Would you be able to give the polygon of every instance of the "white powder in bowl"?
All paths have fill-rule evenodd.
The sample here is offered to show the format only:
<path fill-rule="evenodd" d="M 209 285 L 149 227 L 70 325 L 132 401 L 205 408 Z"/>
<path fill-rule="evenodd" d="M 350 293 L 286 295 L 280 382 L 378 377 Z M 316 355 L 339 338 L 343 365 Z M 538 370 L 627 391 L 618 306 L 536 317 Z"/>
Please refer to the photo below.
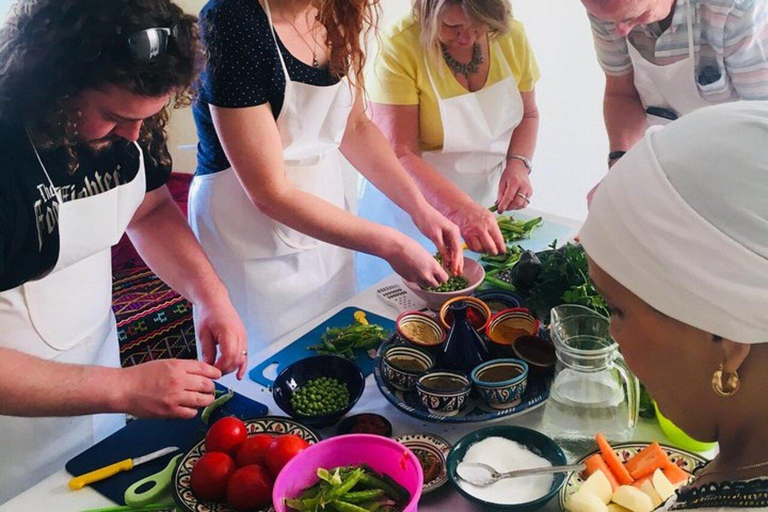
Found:
<path fill-rule="evenodd" d="M 489 465 L 501 473 L 509 471 L 553 466 L 548 460 L 533 453 L 519 443 L 500 437 L 489 437 L 470 446 L 461 462 L 481 462 Z M 469 494 L 481 500 L 492 503 L 507 505 L 526 503 L 540 498 L 548 493 L 551 488 L 555 475 L 534 476 L 513 478 L 501 480 L 487 487 L 477 487 L 461 479 L 457 479 L 460 487 Z"/>

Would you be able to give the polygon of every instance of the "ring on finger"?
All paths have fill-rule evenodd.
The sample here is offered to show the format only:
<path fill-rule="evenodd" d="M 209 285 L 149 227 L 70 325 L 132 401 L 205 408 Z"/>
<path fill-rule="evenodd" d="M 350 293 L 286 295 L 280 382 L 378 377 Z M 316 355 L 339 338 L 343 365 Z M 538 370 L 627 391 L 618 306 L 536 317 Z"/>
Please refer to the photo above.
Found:
<path fill-rule="evenodd" d="M 528 204 L 530 203 L 530 198 L 521 192 L 516 192 L 515 196 L 519 196 L 520 197 Z"/>
<path fill-rule="evenodd" d="M 248 352 L 247 350 L 243 350 L 241 353 L 243 356 L 247 356 Z"/>

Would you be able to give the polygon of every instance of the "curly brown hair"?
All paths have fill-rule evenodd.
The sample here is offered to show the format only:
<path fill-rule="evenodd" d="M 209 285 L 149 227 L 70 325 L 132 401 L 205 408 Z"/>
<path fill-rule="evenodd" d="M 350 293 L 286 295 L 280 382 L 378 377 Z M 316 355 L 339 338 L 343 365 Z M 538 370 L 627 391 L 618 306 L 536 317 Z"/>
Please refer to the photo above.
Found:
<path fill-rule="evenodd" d="M 372 30 L 376 30 L 380 13 L 379 0 L 313 0 L 318 10 L 318 19 L 326 29 L 327 35 L 327 44 L 330 49 L 329 71 L 335 76 L 340 77 L 349 75 L 351 82 L 359 89 L 364 89 L 364 81 L 363 74 L 366 61 L 365 41 Z"/>
<path fill-rule="evenodd" d="M 203 61 L 194 16 L 189 15 L 169 0 L 17 0 L 0 32 L 0 118 L 23 125 L 41 148 L 49 149 L 63 147 L 69 156 L 70 173 L 77 169 L 77 134 L 75 129 L 77 116 L 74 100 L 82 91 L 114 85 L 138 95 L 155 97 L 172 93 L 174 108 L 188 104 L 192 93 L 191 88 Z M 184 36 L 169 42 L 168 50 L 150 63 L 136 63 L 116 42 L 123 35 L 154 27 L 171 27 L 175 25 Z M 171 160 L 167 147 L 166 125 L 169 117 L 169 106 L 143 122 L 139 140 L 154 165 L 170 168 Z"/>

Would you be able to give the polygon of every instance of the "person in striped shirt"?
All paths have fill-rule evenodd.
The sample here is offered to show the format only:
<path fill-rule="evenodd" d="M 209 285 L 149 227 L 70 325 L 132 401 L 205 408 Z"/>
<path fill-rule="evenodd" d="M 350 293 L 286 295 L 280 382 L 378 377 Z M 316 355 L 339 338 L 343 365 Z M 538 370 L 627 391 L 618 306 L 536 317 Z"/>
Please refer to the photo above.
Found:
<path fill-rule="evenodd" d="M 610 144 L 609 167 L 640 139 L 649 124 L 663 124 L 704 106 L 740 100 L 768 100 L 768 0 L 582 0 L 589 14 L 598 60 L 606 75 L 604 114 Z"/>

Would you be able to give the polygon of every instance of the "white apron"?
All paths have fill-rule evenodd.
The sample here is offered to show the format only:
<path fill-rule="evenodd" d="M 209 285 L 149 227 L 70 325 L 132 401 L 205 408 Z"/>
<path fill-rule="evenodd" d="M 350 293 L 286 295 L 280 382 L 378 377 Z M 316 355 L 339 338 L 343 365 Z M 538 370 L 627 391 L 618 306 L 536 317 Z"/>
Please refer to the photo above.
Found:
<path fill-rule="evenodd" d="M 522 121 L 524 109 L 521 95 L 511 69 L 496 43 L 491 43 L 490 52 L 496 52 L 496 61 L 506 68 L 506 77 L 494 84 L 476 91 L 449 98 L 443 98 L 434 80 L 429 64 L 425 59 L 426 68 L 431 85 L 437 97 L 444 135 L 442 150 L 422 152 L 422 158 L 435 169 L 484 207 L 491 207 L 497 200 L 499 183 L 506 163 L 506 158 L 513 131 Z M 435 247 L 414 225 L 409 215 L 398 207 L 371 184 L 365 181 L 359 209 L 362 217 L 394 228 L 419 242 L 432 251 Z M 362 288 L 379 280 L 392 271 L 382 260 L 364 254 L 358 254 L 358 285 Z"/>
<path fill-rule="evenodd" d="M 146 188 L 143 154 L 137 144 L 140 156 L 138 174 L 132 181 L 95 196 L 64 202 L 57 191 L 60 248 L 57 262 L 53 270 L 43 278 L 0 293 L 0 347 L 17 350 L 43 359 L 63 363 L 120 367 L 118 342 L 112 304 L 111 246 L 118 242 L 144 197 Z M 125 417 L 121 414 L 54 418 L 24 418 L 0 416 L 0 503 L 23 491 L 59 469 L 71 458 L 125 425 Z M 49 175 L 38 155 L 38 160 L 53 190 Z"/>
<path fill-rule="evenodd" d="M 658 107 L 674 111 L 680 117 L 693 111 L 711 104 L 701 97 L 697 83 L 694 32 L 694 6 L 692 1 L 687 1 L 688 42 L 689 56 L 683 60 L 664 66 L 655 65 L 644 58 L 627 37 L 627 45 L 634 71 L 634 83 L 645 109 L 649 107 Z M 653 115 L 647 115 L 649 125 L 662 125 L 667 124 L 671 121 Z"/>
<path fill-rule="evenodd" d="M 247 330 L 250 352 L 254 353 L 300 325 L 355 294 L 354 263 L 351 251 L 318 240 L 271 219 L 253 204 L 242 187 L 233 168 L 213 174 L 194 177 L 190 190 L 189 219 L 192 228 L 230 294 L 231 299 Z M 340 208 L 346 208 L 341 162 L 340 146 L 355 97 L 346 78 L 335 85 L 322 87 L 291 81 L 273 27 L 273 36 L 286 81 L 283 106 L 276 122 L 281 137 L 286 177 L 295 188 L 314 195 Z M 265 9 L 271 23 L 269 5 L 265 0 Z"/>

